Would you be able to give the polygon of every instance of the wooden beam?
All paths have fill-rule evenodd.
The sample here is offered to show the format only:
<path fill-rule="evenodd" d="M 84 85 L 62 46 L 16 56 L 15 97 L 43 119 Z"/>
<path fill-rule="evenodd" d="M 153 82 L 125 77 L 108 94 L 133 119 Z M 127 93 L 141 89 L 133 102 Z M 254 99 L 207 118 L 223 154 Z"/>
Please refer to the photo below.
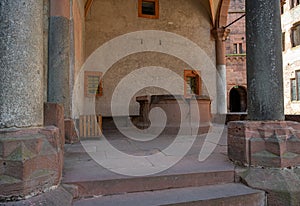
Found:
<path fill-rule="evenodd" d="M 90 9 L 94 0 L 87 0 L 87 1 L 84 8 L 85 16 L 86 17 L 88 12 Z"/>

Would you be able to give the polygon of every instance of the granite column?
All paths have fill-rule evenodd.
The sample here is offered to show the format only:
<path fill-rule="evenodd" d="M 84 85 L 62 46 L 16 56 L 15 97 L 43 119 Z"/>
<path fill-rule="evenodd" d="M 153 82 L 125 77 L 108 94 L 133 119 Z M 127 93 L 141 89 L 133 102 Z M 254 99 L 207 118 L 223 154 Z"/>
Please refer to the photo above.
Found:
<path fill-rule="evenodd" d="M 10 0 L 4 0 L 0 2 L 0 87 L 0 129 L 5 128 L 18 127 L 16 128 L 39 126 L 43 125 L 43 36 L 43 1 L 30 0 L 26 1 Z"/>
<path fill-rule="evenodd" d="M 63 158 L 63 141 L 60 137 L 59 133 L 59 129 L 53 126 L 45 127 L 44 122 L 44 45 L 44 21 L 47 16 L 44 9 L 44 1 L 38 0 L 1 0 L 0 3 L 0 197 L 1 201 L 22 199 L 30 195 L 35 195 L 42 193 L 59 184 L 61 179 Z"/>
<path fill-rule="evenodd" d="M 250 120 L 284 120 L 283 87 L 282 53 L 281 29 L 280 6 L 280 0 L 273 1 L 255 0 L 248 0 L 246 3 L 246 22 L 247 44 L 247 76 L 248 98 L 248 116 Z"/>
<path fill-rule="evenodd" d="M 248 95 L 248 117 L 249 121 L 228 122 L 228 152 L 229 158 L 241 164 L 248 165 L 255 167 L 263 167 L 278 168 L 293 167 L 300 164 L 300 136 L 298 132 L 300 124 L 297 122 L 284 121 L 283 88 L 282 54 L 281 35 L 281 31 L 280 0 L 273 1 L 255 0 L 246 0 L 246 22 L 247 44 L 247 73 Z"/>
<path fill-rule="evenodd" d="M 235 162 L 246 166 L 250 166 L 239 178 L 250 187 L 267 191 L 268 205 L 300 205 L 300 200 L 299 195 L 300 189 L 292 187 L 299 184 L 299 174 L 298 170 L 293 168 L 300 165 L 300 134 L 299 136 L 300 122 L 284 121 L 282 56 L 281 31 L 280 0 L 269 1 L 261 0 L 246 0 L 246 22 L 247 44 L 247 74 L 248 96 L 248 117 L 249 121 L 228 122 L 228 157 Z M 283 170 L 277 168 L 287 168 Z"/>
<path fill-rule="evenodd" d="M 49 48 L 48 81 L 48 102 L 57 103 L 63 104 L 66 118 L 70 118 L 71 108 L 71 98 L 70 85 L 72 84 L 70 81 L 70 16 L 70 0 L 50 0 L 50 12 L 49 35 Z"/>

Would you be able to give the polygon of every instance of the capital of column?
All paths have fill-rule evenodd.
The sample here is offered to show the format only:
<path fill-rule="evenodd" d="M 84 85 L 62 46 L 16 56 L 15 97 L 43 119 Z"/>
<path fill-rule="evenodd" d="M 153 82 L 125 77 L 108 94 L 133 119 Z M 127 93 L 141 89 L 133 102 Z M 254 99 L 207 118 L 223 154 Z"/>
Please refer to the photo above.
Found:
<path fill-rule="evenodd" d="M 214 37 L 216 41 L 216 64 L 219 65 L 226 65 L 225 52 L 225 41 L 230 31 L 229 29 L 221 28 L 216 28 L 211 31 L 211 32 Z"/>
<path fill-rule="evenodd" d="M 225 41 L 228 36 L 230 32 L 230 29 L 222 28 L 214 28 L 211 32 L 213 36 L 216 40 L 223 41 Z"/>

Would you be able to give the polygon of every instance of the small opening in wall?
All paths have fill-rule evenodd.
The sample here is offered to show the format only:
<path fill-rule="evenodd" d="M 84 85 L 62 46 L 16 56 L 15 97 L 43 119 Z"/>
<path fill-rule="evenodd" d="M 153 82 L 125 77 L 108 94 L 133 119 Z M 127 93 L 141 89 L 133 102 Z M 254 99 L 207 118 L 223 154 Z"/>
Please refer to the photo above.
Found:
<path fill-rule="evenodd" d="M 142 4 L 142 14 L 151 15 L 155 15 L 155 2 L 153 2 L 143 1 Z"/>
<path fill-rule="evenodd" d="M 158 18 L 158 11 L 159 7 L 158 4 L 158 0 L 139 0 L 138 3 L 138 15 L 139 17 L 150 18 Z"/>
<path fill-rule="evenodd" d="M 185 79 L 184 91 L 185 97 L 189 97 L 195 95 L 200 95 L 201 93 L 201 83 L 199 71 L 193 70 L 184 70 L 184 81 Z"/>

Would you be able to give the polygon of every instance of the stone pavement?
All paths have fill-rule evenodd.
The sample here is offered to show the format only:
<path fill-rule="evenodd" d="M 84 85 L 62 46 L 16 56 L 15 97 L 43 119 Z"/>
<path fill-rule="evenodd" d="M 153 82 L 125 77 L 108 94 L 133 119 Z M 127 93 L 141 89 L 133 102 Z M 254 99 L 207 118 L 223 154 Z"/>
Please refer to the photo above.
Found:
<path fill-rule="evenodd" d="M 187 203 L 193 200 L 198 204 L 213 205 L 237 205 L 242 203 L 244 205 L 263 205 L 265 195 L 263 192 L 251 189 L 239 184 L 235 184 L 234 170 L 235 166 L 228 160 L 227 153 L 227 128 L 222 125 L 214 125 L 209 134 L 199 135 L 194 139 L 188 135 L 177 138 L 173 135 L 163 134 L 153 140 L 145 141 L 151 139 L 150 135 L 144 135 L 142 141 L 137 141 L 126 137 L 117 130 L 104 131 L 104 137 L 92 140 L 83 140 L 81 144 L 65 145 L 65 160 L 63 176 L 63 183 L 77 186 L 77 196 L 74 201 L 74 205 L 130 205 L 139 200 L 139 205 L 148 205 L 177 204 L 179 200 Z M 182 159 L 170 166 L 167 164 L 181 157 L 183 150 L 190 144 L 190 149 Z M 111 150 L 109 145 L 113 145 L 120 153 Z M 169 146 L 175 148 L 175 150 L 167 149 Z M 253 202 L 254 195 L 258 202 Z M 124 193 L 126 196 L 117 196 Z M 158 173 L 152 174 L 154 171 L 159 171 Z M 201 150 L 200 160 L 198 159 Z M 177 197 L 175 200 L 170 197 Z M 165 200 L 162 202 L 157 200 Z"/>
<path fill-rule="evenodd" d="M 148 156 L 161 152 L 161 155 L 166 157 L 166 160 L 176 160 L 182 155 L 181 151 L 164 150 L 173 142 L 175 147 L 181 149 L 192 142 L 192 146 L 183 159 L 168 169 L 159 173 L 159 175 L 177 173 L 188 173 L 214 171 L 234 171 L 234 165 L 227 159 L 227 141 L 226 128 L 222 132 L 223 126 L 220 126 L 217 132 L 213 131 L 211 136 L 221 134 L 219 141 L 214 140 L 210 137 L 206 138 L 206 134 L 197 136 L 194 142 L 192 137 L 188 136 L 183 136 L 178 140 L 172 135 L 162 135 L 150 141 L 135 141 L 125 137 L 116 130 L 106 131 L 105 135 L 108 142 L 102 138 L 95 140 L 85 140 L 80 144 L 65 145 L 65 157 L 63 182 L 70 183 L 79 180 L 92 180 L 96 178 L 102 180 L 114 178 L 127 178 L 129 176 L 117 174 L 109 170 L 121 172 L 133 172 L 133 176 L 140 176 L 134 173 L 134 169 L 140 170 L 144 168 L 144 172 L 155 171 L 153 168 L 164 169 L 164 163 Z M 215 148 L 205 161 L 198 161 L 200 151 L 204 144 L 208 147 Z M 139 157 L 133 165 L 129 160 L 129 156 L 125 156 L 120 153 L 114 152 L 107 148 L 109 143 L 118 150 L 130 155 Z M 101 167 L 94 159 L 95 159 L 108 168 Z M 210 151 L 202 150 L 203 156 Z M 90 155 L 85 152 L 88 151 Z"/>

